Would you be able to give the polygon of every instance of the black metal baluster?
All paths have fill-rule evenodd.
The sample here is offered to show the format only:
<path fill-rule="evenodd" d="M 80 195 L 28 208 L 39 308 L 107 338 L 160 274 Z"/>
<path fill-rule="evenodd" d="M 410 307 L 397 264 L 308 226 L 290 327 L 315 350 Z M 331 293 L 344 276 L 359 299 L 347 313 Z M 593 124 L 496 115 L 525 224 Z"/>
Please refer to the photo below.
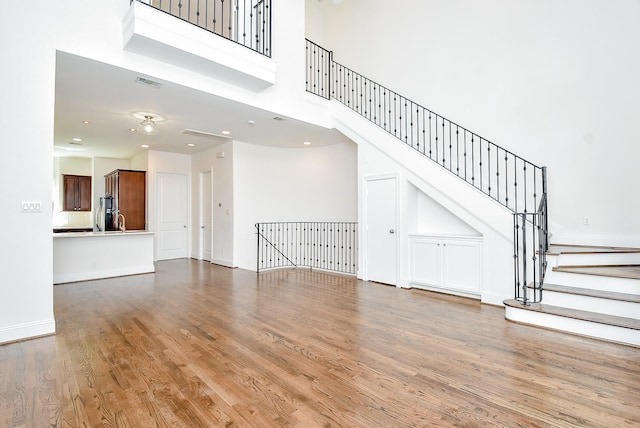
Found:
<path fill-rule="evenodd" d="M 475 148 L 474 139 L 474 135 L 472 132 L 471 137 L 471 150 L 472 156 L 471 165 L 472 169 L 471 174 L 471 182 L 475 187 L 475 172 L 476 174 L 475 167 Z"/>
<path fill-rule="evenodd" d="M 467 165 L 468 161 L 467 156 L 467 131 L 466 129 L 462 132 L 464 132 L 463 144 L 464 144 L 463 154 L 464 168 L 464 180 L 467 181 Z"/>
<path fill-rule="evenodd" d="M 460 174 L 459 151 L 459 127 L 460 126 L 456 125 L 456 174 L 459 178 Z"/>
<path fill-rule="evenodd" d="M 452 169 L 452 137 L 451 122 L 449 121 L 447 121 L 448 126 L 449 130 L 449 168 L 448 168 L 450 172 Z"/>
<path fill-rule="evenodd" d="M 524 187 L 523 191 L 524 195 L 524 213 L 528 213 L 527 194 L 528 196 L 527 190 L 528 186 L 527 173 L 527 168 L 526 161 L 523 160 L 523 179 Z"/>
<path fill-rule="evenodd" d="M 479 187 L 482 191 L 483 189 L 483 163 L 482 138 L 478 136 L 479 144 L 479 171 L 480 183 Z"/>
<path fill-rule="evenodd" d="M 505 187 L 505 207 L 506 205 L 508 209 L 509 207 L 509 179 L 508 158 L 508 153 L 505 149 L 505 155 L 504 159 L 505 163 L 504 170 L 504 177 L 503 179 Z"/>
<path fill-rule="evenodd" d="M 492 180 L 491 173 L 491 152 L 490 154 L 491 146 L 489 142 L 487 145 L 487 173 L 488 191 L 488 195 L 491 196 L 491 188 L 492 190 L 491 183 L 491 178 Z"/>

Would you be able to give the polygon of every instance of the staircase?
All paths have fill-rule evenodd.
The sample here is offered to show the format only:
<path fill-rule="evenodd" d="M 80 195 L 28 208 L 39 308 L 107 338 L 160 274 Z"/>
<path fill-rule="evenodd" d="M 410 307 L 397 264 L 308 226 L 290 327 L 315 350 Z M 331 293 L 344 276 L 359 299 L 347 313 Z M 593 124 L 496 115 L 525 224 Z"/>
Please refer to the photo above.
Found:
<path fill-rule="evenodd" d="M 333 60 L 332 52 L 306 39 L 306 88 L 309 93 L 341 103 L 406 145 L 481 192 L 513 213 L 513 228 L 514 299 L 504 301 L 506 319 L 627 344 L 640 347 L 640 249 L 559 245 L 548 247 L 547 168 L 538 166 L 496 144 L 354 71 Z"/>
<path fill-rule="evenodd" d="M 542 302 L 525 305 L 516 300 L 508 300 L 504 302 L 506 309 L 505 316 L 509 320 L 640 347 L 640 249 L 609 247 L 597 247 L 562 245 L 551 245 L 547 254 L 547 265 Z"/>

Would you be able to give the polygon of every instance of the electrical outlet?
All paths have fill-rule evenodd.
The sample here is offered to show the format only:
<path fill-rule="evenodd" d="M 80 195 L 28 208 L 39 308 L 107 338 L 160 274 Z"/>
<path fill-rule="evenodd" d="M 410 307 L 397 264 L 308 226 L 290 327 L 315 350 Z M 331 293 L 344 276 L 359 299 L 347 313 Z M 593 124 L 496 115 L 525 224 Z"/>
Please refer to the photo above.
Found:
<path fill-rule="evenodd" d="M 584 225 L 591 225 L 591 222 L 590 217 L 584 217 L 583 222 Z"/>

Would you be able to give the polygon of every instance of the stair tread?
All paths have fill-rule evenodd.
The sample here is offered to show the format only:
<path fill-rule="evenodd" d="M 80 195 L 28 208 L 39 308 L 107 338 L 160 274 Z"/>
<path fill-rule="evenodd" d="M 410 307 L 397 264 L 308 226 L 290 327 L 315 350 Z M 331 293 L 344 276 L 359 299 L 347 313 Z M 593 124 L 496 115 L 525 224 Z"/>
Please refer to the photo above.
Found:
<path fill-rule="evenodd" d="M 569 245 L 565 244 L 551 244 L 547 253 L 548 255 L 571 254 L 589 254 L 612 253 L 633 253 L 640 252 L 639 248 L 622 247 L 604 246 Z"/>
<path fill-rule="evenodd" d="M 640 320 L 610 315 L 581 310 L 572 309 L 539 303 L 532 303 L 527 306 L 523 305 L 518 301 L 514 299 L 506 299 L 503 304 L 511 307 L 526 310 L 570 318 L 619 327 L 640 331 Z"/>
<path fill-rule="evenodd" d="M 640 279 L 640 265 L 603 265 L 599 266 L 558 266 L 553 268 L 553 271 L 560 272 L 583 274 L 610 277 L 636 279 Z"/>
<path fill-rule="evenodd" d="M 623 293 L 611 291 L 585 288 L 561 285 L 545 283 L 543 287 L 544 291 L 551 291 L 561 293 L 572 294 L 576 295 L 594 297 L 606 299 L 622 301 L 634 303 L 640 303 L 640 295 L 627 293 Z"/>

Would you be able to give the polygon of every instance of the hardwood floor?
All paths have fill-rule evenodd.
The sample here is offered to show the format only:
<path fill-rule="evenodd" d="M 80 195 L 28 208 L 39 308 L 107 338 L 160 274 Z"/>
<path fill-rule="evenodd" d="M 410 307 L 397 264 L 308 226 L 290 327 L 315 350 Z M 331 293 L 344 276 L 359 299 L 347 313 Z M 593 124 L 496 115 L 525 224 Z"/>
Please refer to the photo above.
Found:
<path fill-rule="evenodd" d="M 506 427 L 616 427 L 640 425 L 640 349 L 512 323 L 504 319 L 504 308 L 482 305 L 478 301 L 416 290 L 406 290 L 308 270 L 284 270 L 259 274 L 191 260 L 157 262 L 157 272 L 152 274 L 54 286 L 57 335 L 0 346 L 0 427 L 56 427 L 95 426 L 118 427 L 339 427 L 501 426 Z"/>

